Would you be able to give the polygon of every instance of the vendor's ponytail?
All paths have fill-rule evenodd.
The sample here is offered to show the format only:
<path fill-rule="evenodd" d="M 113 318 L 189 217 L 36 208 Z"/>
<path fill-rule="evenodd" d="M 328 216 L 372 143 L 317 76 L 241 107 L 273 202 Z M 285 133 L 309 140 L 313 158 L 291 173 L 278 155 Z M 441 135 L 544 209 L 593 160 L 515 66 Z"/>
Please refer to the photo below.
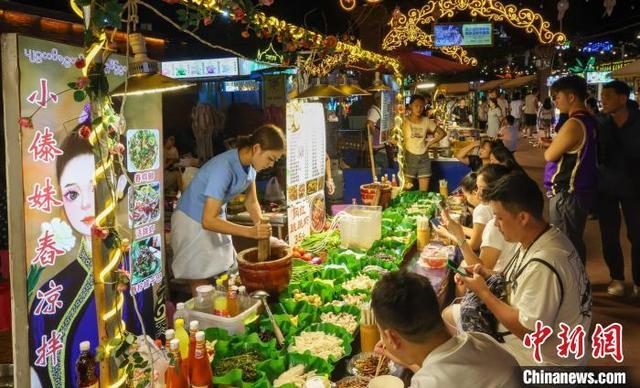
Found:
<path fill-rule="evenodd" d="M 252 147 L 256 144 L 260 144 L 262 150 L 267 151 L 271 150 L 276 151 L 284 151 L 285 145 L 285 138 L 281 129 L 275 125 L 271 124 L 266 124 L 255 130 L 254 133 L 249 136 L 240 136 L 237 140 L 237 148 L 241 148 Z"/>

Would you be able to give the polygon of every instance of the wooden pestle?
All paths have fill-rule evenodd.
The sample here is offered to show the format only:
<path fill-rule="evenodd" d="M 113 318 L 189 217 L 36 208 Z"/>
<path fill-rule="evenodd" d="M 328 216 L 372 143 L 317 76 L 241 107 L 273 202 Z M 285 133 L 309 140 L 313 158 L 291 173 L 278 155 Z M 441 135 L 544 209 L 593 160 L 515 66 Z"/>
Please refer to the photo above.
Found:
<path fill-rule="evenodd" d="M 258 262 L 262 262 L 266 261 L 270 258 L 271 252 L 270 237 L 265 239 L 258 239 L 258 247 L 257 258 Z M 269 217 L 262 216 L 261 223 L 269 223 L 270 221 Z"/>

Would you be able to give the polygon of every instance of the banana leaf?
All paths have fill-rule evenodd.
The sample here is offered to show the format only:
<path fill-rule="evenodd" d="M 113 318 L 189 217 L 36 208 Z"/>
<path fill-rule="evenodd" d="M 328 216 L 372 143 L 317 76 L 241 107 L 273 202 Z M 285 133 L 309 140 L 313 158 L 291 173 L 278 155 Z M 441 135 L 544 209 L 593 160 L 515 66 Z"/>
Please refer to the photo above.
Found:
<path fill-rule="evenodd" d="M 342 339 L 343 356 L 337 358 L 333 356 L 329 356 L 327 361 L 332 364 L 334 364 L 341 359 L 351 354 L 352 349 L 351 344 L 354 338 L 344 329 L 335 325 L 327 323 L 319 323 L 308 326 L 301 331 L 306 332 L 321 331 L 327 334 L 333 335 Z M 289 346 L 293 345 L 296 337 L 291 337 L 287 340 Z M 313 356 L 310 351 L 306 351 L 301 355 L 309 355 Z M 298 352 L 289 352 L 290 356 Z"/>
<path fill-rule="evenodd" d="M 273 309 L 274 313 L 279 314 L 299 315 L 305 313 L 311 315 L 317 315 L 318 307 L 312 305 L 305 301 L 296 301 L 290 298 L 281 299 L 279 303 L 275 305 Z"/>
<path fill-rule="evenodd" d="M 370 295 L 372 290 L 364 289 L 359 289 L 349 290 L 344 288 L 344 283 L 341 283 L 336 289 L 336 293 L 340 295 L 342 295 L 348 293 L 364 293 L 368 295 Z M 380 274 L 372 271 L 372 272 L 365 274 L 367 276 L 372 279 L 377 280 L 381 278 Z M 352 279 L 360 275 L 361 275 L 361 273 L 357 273 L 350 277 L 347 281 Z"/>
<path fill-rule="evenodd" d="M 212 362 L 212 369 L 226 358 L 237 356 L 251 352 L 255 352 L 263 360 L 255 364 L 257 377 L 254 381 L 248 382 L 243 380 L 243 371 L 239 368 L 232 369 L 221 375 L 215 375 L 213 380 L 214 386 L 226 385 L 243 388 L 254 387 L 262 387 L 266 388 L 271 387 L 270 382 L 286 370 L 286 357 L 283 351 L 277 350 L 275 339 L 265 343 L 261 341 L 256 333 L 232 337 L 227 340 L 220 339 L 216 342 L 214 358 Z M 221 334 L 212 331 L 208 334 L 215 336 Z"/>
<path fill-rule="evenodd" d="M 281 294 L 281 298 L 293 298 L 294 291 L 298 290 L 308 295 L 314 294 L 319 296 L 324 304 L 334 299 L 334 286 L 332 285 L 330 280 L 316 278 L 315 280 L 296 283 L 290 283 L 286 290 Z"/>
<path fill-rule="evenodd" d="M 322 267 L 317 265 L 311 264 L 303 260 L 293 258 L 292 263 L 292 273 L 291 282 L 295 282 L 308 281 L 313 279 L 315 274 L 321 271 Z"/>
<path fill-rule="evenodd" d="M 353 305 L 349 305 L 347 304 L 339 306 L 335 305 L 327 304 L 329 305 L 322 306 L 319 311 L 318 318 L 321 322 L 321 314 L 331 312 L 335 314 L 346 313 L 353 315 L 355 318 L 356 322 L 360 322 L 361 312 L 359 308 Z M 354 333 L 349 333 L 354 337 L 355 330 Z"/>
<path fill-rule="evenodd" d="M 324 279 L 329 279 L 334 281 L 334 285 L 342 283 L 344 280 L 350 276 L 352 272 L 346 264 L 342 264 L 342 268 L 332 267 L 326 268 L 322 270 L 319 274 L 319 278 Z"/>
<path fill-rule="evenodd" d="M 316 322 L 317 316 L 315 312 L 311 314 L 302 312 L 302 313 L 296 315 L 282 314 L 274 314 L 274 318 L 285 337 L 288 337 L 296 334 L 302 330 L 303 328 Z M 260 321 L 259 325 L 260 331 L 265 331 L 272 332 L 273 330 L 270 319 L 266 317 Z M 297 318 L 297 322 L 292 322 L 292 317 L 295 321 Z"/>
<path fill-rule="evenodd" d="M 304 354 L 296 353 L 289 353 L 288 356 L 289 367 L 301 364 L 305 366 L 305 372 L 315 370 L 318 374 L 323 375 L 330 375 L 333 371 L 334 365 L 323 359 L 312 355 L 308 353 Z"/>
<path fill-rule="evenodd" d="M 327 261 L 327 264 L 344 265 L 352 272 L 357 271 L 362 267 L 360 261 L 365 254 L 355 254 L 350 251 L 346 251 L 345 253 L 338 253 L 330 254 Z"/>
<path fill-rule="evenodd" d="M 364 259 L 362 265 L 363 263 L 363 268 L 362 272 L 367 274 L 368 276 L 370 272 L 378 272 L 376 271 L 364 271 L 367 266 L 377 266 L 389 272 L 395 272 L 399 270 L 399 267 L 397 263 L 403 260 L 397 258 L 393 261 L 383 260 L 373 257 L 369 257 Z"/>

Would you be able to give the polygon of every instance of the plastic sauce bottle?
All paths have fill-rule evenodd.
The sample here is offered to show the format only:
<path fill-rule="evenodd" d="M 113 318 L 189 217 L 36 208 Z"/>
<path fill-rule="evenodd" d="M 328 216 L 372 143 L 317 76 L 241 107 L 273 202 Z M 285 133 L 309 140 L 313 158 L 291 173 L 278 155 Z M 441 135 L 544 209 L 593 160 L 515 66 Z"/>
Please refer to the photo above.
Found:
<path fill-rule="evenodd" d="M 170 342 L 170 351 L 171 353 L 169 366 L 165 373 L 165 383 L 166 388 L 189 388 L 188 376 L 186 368 L 183 364 L 180 350 L 181 342 L 177 337 Z"/>
<path fill-rule="evenodd" d="M 234 317 L 240 314 L 241 310 L 238 295 L 238 287 L 234 285 L 229 287 L 227 294 L 227 307 L 228 313 L 230 317 Z"/>
<path fill-rule="evenodd" d="M 89 341 L 82 341 L 79 346 L 81 353 L 76 362 L 77 386 L 83 388 L 88 387 L 95 388 L 99 387 L 99 380 L 96 374 L 96 362 L 95 355 L 90 352 L 91 345 Z"/>
<path fill-rule="evenodd" d="M 192 388 L 208 388 L 213 387 L 212 381 L 213 376 L 206 349 L 205 342 L 205 333 L 199 330 L 196 334 L 196 345 L 194 357 L 191 363 L 191 368 L 190 379 Z"/>
<path fill-rule="evenodd" d="M 183 362 L 185 368 L 188 368 L 189 344 L 189 335 L 184 328 L 184 322 L 181 318 L 175 321 L 175 338 L 179 340 L 180 346 L 180 352 Z"/>
<path fill-rule="evenodd" d="M 228 312 L 227 303 L 227 293 L 224 287 L 223 282 L 224 282 L 223 277 L 216 279 L 216 291 L 213 306 L 213 314 L 218 316 L 227 317 L 229 316 Z"/>
<path fill-rule="evenodd" d="M 181 302 L 180 302 L 176 304 L 176 310 L 174 314 L 174 322 L 178 319 L 182 319 L 186 322 L 188 321 L 187 316 L 187 314 L 185 308 L 185 304 Z"/>
<path fill-rule="evenodd" d="M 189 329 L 189 353 L 188 358 L 189 368 L 191 368 L 193 364 L 192 363 L 194 358 L 196 343 L 196 334 L 199 330 L 199 322 L 195 320 L 190 322 Z"/>
<path fill-rule="evenodd" d="M 175 330 L 171 329 L 167 329 L 165 332 L 165 343 L 164 352 L 166 356 L 170 356 L 170 343 L 175 337 Z"/>
<path fill-rule="evenodd" d="M 391 183 L 392 187 L 398 187 L 398 183 L 397 178 L 395 174 L 392 174 L 392 179 Z"/>

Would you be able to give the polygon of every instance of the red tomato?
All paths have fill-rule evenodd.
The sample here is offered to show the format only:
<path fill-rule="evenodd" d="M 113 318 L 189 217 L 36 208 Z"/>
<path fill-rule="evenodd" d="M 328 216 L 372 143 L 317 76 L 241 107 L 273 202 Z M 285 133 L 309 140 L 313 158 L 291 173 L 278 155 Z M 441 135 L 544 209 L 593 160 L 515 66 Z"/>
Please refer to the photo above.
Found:
<path fill-rule="evenodd" d="M 303 259 L 306 261 L 311 261 L 313 257 L 310 253 L 306 253 L 303 255 Z"/>

